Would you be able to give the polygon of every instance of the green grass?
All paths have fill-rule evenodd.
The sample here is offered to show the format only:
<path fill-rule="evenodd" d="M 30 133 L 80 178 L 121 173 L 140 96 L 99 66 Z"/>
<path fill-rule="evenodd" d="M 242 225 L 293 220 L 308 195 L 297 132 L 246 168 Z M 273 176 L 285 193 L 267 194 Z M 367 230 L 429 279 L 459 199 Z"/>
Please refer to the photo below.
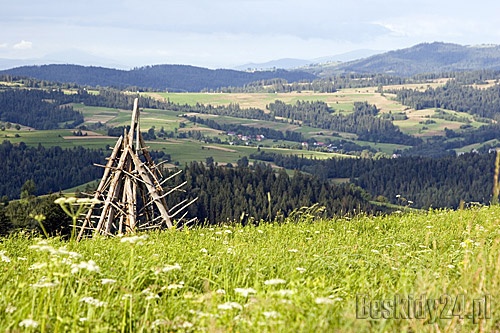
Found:
<path fill-rule="evenodd" d="M 500 297 L 500 241 L 499 206 L 457 211 L 436 211 L 377 217 L 313 221 L 307 215 L 297 223 L 290 220 L 281 225 L 263 223 L 258 226 L 227 226 L 215 228 L 197 228 L 188 232 L 174 230 L 144 234 L 139 237 L 100 238 L 74 243 L 53 238 L 45 240 L 20 234 L 3 239 L 0 244 L 0 330 L 6 332 L 30 331 L 35 332 L 336 332 L 491 332 L 499 330 L 497 302 Z M 426 303 L 433 312 L 423 312 L 423 319 L 416 319 L 413 313 L 391 310 L 389 301 L 409 298 Z M 492 318 L 483 320 L 476 309 L 487 294 Z M 408 319 L 381 319 L 382 314 L 387 317 L 408 315 Z M 382 300 L 388 308 L 384 312 L 376 311 Z M 475 313 L 475 321 L 465 316 Z M 370 304 L 373 318 L 369 318 Z M 37 328 L 24 328 L 28 324 Z"/>

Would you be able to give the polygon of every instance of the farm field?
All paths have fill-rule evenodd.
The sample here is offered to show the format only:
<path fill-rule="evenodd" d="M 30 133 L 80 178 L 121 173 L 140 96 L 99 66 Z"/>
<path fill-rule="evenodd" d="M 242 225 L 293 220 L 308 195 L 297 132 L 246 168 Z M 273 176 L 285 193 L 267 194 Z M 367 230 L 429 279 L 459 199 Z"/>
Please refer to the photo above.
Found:
<path fill-rule="evenodd" d="M 0 242 L 0 331 L 75 332 L 101 331 L 126 332 L 369 332 L 491 332 L 498 330 L 500 323 L 497 314 L 500 278 L 499 206 L 493 206 L 456 211 L 436 210 L 420 213 L 411 212 L 378 217 L 360 216 L 350 219 L 327 220 L 314 217 L 311 210 L 287 219 L 283 224 L 263 222 L 255 226 L 225 225 L 187 230 L 170 230 L 123 237 L 90 239 L 77 243 L 56 238 L 44 239 L 27 234 L 14 234 Z"/>

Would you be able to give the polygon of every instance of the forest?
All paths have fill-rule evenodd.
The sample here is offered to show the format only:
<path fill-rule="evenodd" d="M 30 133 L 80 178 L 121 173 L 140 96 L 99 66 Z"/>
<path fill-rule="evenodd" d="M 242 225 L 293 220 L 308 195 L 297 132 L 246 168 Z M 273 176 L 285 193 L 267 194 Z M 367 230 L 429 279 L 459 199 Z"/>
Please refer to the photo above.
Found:
<path fill-rule="evenodd" d="M 461 202 L 467 203 L 476 202 L 483 204 L 487 204 L 491 201 L 493 173 L 495 154 L 487 154 L 469 153 L 458 156 L 430 157 L 402 157 L 390 159 L 344 158 L 321 160 L 306 159 L 299 157 L 261 152 L 250 155 L 250 158 L 272 162 L 284 168 L 299 170 L 316 176 L 322 179 L 348 178 L 354 184 L 364 189 L 375 199 L 382 202 L 386 201 L 396 204 L 403 203 L 401 198 L 412 202 L 412 207 L 420 208 L 441 207 L 456 208 L 460 206 Z"/>

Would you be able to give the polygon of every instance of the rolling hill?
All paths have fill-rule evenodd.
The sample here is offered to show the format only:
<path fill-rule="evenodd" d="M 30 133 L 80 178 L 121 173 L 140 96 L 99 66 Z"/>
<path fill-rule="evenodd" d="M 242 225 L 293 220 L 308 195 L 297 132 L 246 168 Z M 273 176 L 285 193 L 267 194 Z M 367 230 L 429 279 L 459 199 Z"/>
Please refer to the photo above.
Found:
<path fill-rule="evenodd" d="M 465 46 L 456 44 L 437 42 L 432 43 L 422 43 L 409 48 L 387 52 L 362 59 L 343 63 L 336 66 L 325 67 L 320 76 L 327 76 L 336 73 L 382 73 L 403 76 L 409 76 L 426 73 L 439 73 L 453 71 L 480 70 L 485 69 L 500 69 L 500 45 L 491 45 Z M 311 71 L 313 73 L 319 73 L 319 70 Z"/>
<path fill-rule="evenodd" d="M 54 65 L 26 66 L 0 71 L 0 75 L 5 74 L 57 82 L 74 83 L 79 85 L 100 86 L 109 86 L 119 88 L 133 87 L 160 90 L 194 92 L 206 89 L 213 90 L 221 87 L 234 86 L 242 86 L 251 82 L 279 78 L 284 79 L 290 82 L 315 79 L 316 75 L 300 71 L 289 71 L 281 70 L 248 72 L 225 69 L 214 70 L 186 65 L 159 65 L 136 68 L 129 70 L 122 70 L 99 67 L 91 67 L 75 65 Z"/>

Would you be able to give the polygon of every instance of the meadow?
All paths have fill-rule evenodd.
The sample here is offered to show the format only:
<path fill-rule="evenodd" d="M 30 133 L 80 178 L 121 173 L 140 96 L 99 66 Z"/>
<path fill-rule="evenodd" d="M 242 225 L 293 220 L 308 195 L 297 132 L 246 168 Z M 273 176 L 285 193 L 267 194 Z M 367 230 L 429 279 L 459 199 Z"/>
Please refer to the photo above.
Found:
<path fill-rule="evenodd" d="M 254 225 L 222 225 L 214 227 L 199 227 L 189 230 L 168 230 L 111 238 L 86 239 L 78 243 L 54 238 L 47 239 L 21 232 L 0 240 L 0 330 L 6 332 L 460 332 L 498 332 L 500 328 L 497 305 L 500 294 L 500 207 L 492 206 L 453 211 L 404 212 L 386 216 L 325 219 L 316 216 L 311 209 L 299 210 L 282 224 L 261 222 Z"/>

